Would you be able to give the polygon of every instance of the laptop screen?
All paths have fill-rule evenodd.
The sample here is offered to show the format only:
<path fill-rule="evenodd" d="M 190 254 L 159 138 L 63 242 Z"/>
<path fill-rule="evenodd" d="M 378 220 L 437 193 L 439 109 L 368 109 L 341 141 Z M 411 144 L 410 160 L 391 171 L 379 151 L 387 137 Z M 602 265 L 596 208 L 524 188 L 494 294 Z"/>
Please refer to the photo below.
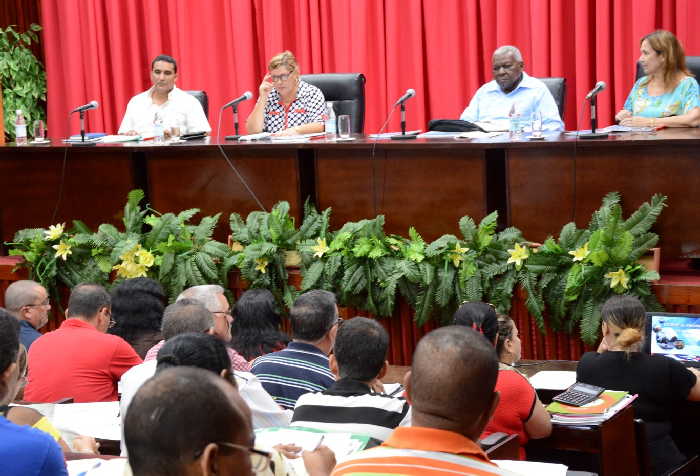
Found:
<path fill-rule="evenodd" d="M 646 325 L 645 346 L 646 352 L 652 355 L 659 354 L 693 365 L 700 363 L 700 314 L 692 314 L 648 312 Z"/>

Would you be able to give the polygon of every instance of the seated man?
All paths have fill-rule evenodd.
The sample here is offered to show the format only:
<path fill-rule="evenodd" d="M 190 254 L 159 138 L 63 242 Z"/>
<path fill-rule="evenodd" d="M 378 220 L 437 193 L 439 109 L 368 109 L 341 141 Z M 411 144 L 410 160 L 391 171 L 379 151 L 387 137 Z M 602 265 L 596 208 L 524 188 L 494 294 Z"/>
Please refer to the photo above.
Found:
<path fill-rule="evenodd" d="M 218 285 L 197 285 L 189 288 L 185 290 L 177 297 L 176 301 L 187 299 L 197 300 L 206 307 L 214 317 L 214 325 L 212 332 L 227 344 L 231 342 L 231 326 L 232 318 L 230 305 L 224 293 L 224 289 Z M 250 365 L 240 354 L 230 347 L 227 347 L 234 369 L 246 372 L 250 372 Z M 144 361 L 152 360 L 157 358 L 157 353 L 164 343 L 164 339 L 147 351 Z"/>
<path fill-rule="evenodd" d="M 260 382 L 253 374 L 231 368 L 240 393 L 252 412 L 253 428 L 284 426 L 289 424 L 291 412 L 280 408 L 263 388 Z M 165 309 L 162 324 L 162 333 L 167 343 L 177 336 L 193 332 L 200 333 L 204 332 L 217 336 L 213 331 L 214 325 L 214 319 L 211 313 L 198 301 L 184 298 L 170 305 Z M 157 353 L 156 358 L 148 359 L 142 364 L 135 366 L 123 375 L 120 384 L 121 391 L 120 414 L 123 420 L 134 395 L 144 382 L 155 374 L 157 362 Z"/>
<path fill-rule="evenodd" d="M 123 373 L 142 361 L 132 347 L 120 337 L 106 334 L 111 322 L 111 303 L 110 296 L 103 287 L 93 284 L 78 284 L 71 292 L 66 313 L 67 318 L 57 330 L 43 335 L 34 342 L 28 354 L 29 371 L 24 396 L 26 401 L 48 403 L 71 396 L 76 403 L 84 402 L 117 401 L 117 384 Z"/>
<path fill-rule="evenodd" d="M 382 441 L 386 440 L 394 428 L 410 424 L 410 407 L 404 398 L 392 397 L 384 393 L 381 379 L 386 373 L 388 366 L 386 359 L 389 342 L 389 336 L 383 327 L 376 321 L 362 317 L 356 317 L 342 323 L 338 330 L 333 353 L 330 357 L 330 370 L 340 379 L 323 392 L 303 394 L 297 401 L 292 420 L 292 426 L 310 427 L 328 431 L 335 431 L 365 434 Z"/>
<path fill-rule="evenodd" d="M 305 393 L 324 390 L 331 386 L 335 380 L 329 366 L 328 355 L 333 348 L 339 320 L 335 297 L 331 292 L 320 290 L 312 290 L 301 295 L 295 302 L 290 312 L 291 327 L 293 340 L 288 345 L 286 349 L 265 355 L 255 360 L 251 370 L 260 380 L 267 391 L 282 408 L 293 409 L 299 397 Z"/>
<path fill-rule="evenodd" d="M 125 114 L 119 129 L 119 134 L 134 135 L 146 135 L 153 134 L 154 123 L 158 118 L 166 129 L 173 127 L 179 128 L 181 134 L 197 132 L 210 132 L 211 128 L 200 103 L 195 97 L 179 89 L 175 85 L 177 77 L 177 65 L 175 59 L 167 55 L 159 55 L 152 61 L 151 70 L 151 81 L 153 85 L 150 89 L 135 96 L 129 101 Z"/>
<path fill-rule="evenodd" d="M 124 422 L 124 436 L 129 455 L 129 463 L 134 474 L 147 476 L 166 475 L 253 475 L 252 461 L 269 464 L 266 454 L 252 450 L 253 434 L 249 414 L 235 387 L 212 372 L 202 369 L 186 367 L 175 367 L 161 372 L 142 386 L 134 397 Z"/>
<path fill-rule="evenodd" d="M 533 112 L 540 112 L 542 117 L 542 130 L 559 131 L 564 130 L 564 125 L 560 117 L 556 103 L 549 90 L 543 82 L 530 76 L 523 71 L 524 62 L 520 52 L 515 46 L 503 46 L 495 50 L 492 59 L 492 71 L 494 80 L 479 88 L 468 106 L 459 118 L 471 122 L 490 122 L 496 124 L 507 124 L 512 112 L 520 115 L 521 120 L 528 121 Z"/>
<path fill-rule="evenodd" d="M 448 326 L 432 331 L 420 340 L 414 354 L 412 368 L 405 378 L 407 397 L 412 406 L 412 426 L 396 428 L 387 441 L 378 447 L 356 453 L 335 467 L 334 475 L 382 474 L 425 475 L 427 467 L 433 470 L 430 474 L 514 475 L 492 463 L 476 442 L 498 403 L 498 393 L 494 391 L 498 373 L 498 361 L 494 348 L 481 334 L 462 326 Z"/>
<path fill-rule="evenodd" d="M 68 475 L 60 447 L 50 435 L 39 430 L 28 426 L 20 426 L 11 422 L 6 418 L 7 406 L 16 393 L 19 382 L 19 367 L 18 358 L 20 345 L 18 324 L 17 320 L 8 313 L 1 311 L 0 316 L 0 409 L 0 461 L 2 461 L 2 474 L 9 476 L 37 475 L 41 476 Z"/>
<path fill-rule="evenodd" d="M 45 288 L 37 282 L 30 280 L 20 280 L 12 283 L 6 290 L 4 299 L 6 309 L 16 318 L 20 321 L 20 341 L 28 351 L 32 343 L 42 335 L 37 331 L 48 323 L 48 313 L 51 308 L 48 294 Z"/>

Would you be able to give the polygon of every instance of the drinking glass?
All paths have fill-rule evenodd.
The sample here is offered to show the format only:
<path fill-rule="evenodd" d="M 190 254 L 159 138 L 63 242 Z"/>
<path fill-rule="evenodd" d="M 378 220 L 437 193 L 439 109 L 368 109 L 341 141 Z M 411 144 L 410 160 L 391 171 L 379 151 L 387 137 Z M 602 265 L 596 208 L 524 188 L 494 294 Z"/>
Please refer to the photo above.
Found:
<path fill-rule="evenodd" d="M 339 138 L 344 139 L 349 139 L 351 136 L 351 115 L 340 115 L 338 118 L 338 130 Z"/>
<path fill-rule="evenodd" d="M 531 121 L 532 137 L 542 137 L 542 116 L 540 111 L 534 111 L 531 116 Z"/>
<path fill-rule="evenodd" d="M 32 133 L 35 141 L 43 141 L 45 138 L 45 128 L 43 120 L 36 120 L 33 122 Z"/>

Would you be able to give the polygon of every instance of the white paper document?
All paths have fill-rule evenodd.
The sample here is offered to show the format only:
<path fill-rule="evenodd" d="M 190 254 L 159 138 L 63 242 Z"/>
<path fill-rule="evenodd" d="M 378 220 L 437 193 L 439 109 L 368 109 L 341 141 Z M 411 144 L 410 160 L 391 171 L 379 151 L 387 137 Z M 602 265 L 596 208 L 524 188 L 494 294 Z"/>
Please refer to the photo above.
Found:
<path fill-rule="evenodd" d="M 527 475 L 548 476 L 566 476 L 568 467 L 564 465 L 560 464 L 546 463 L 526 461 L 502 460 L 493 460 L 493 462 L 501 468 L 511 471 L 517 474 Z"/>
<path fill-rule="evenodd" d="M 535 389 L 560 390 L 564 390 L 568 388 L 576 382 L 576 371 L 540 371 L 528 379 Z"/>

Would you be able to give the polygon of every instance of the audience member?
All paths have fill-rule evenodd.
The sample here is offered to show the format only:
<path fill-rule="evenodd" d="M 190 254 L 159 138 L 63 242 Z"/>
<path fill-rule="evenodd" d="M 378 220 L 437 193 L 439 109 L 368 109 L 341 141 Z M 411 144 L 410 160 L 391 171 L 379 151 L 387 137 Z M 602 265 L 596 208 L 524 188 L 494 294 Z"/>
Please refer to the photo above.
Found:
<path fill-rule="evenodd" d="M 231 340 L 231 324 L 232 318 L 229 304 L 222 287 L 218 285 L 199 285 L 187 289 L 180 294 L 176 300 L 190 299 L 197 300 L 207 308 L 214 317 L 213 333 L 228 345 Z M 234 349 L 229 347 L 229 353 L 232 363 L 234 369 L 246 372 L 250 372 L 250 364 L 239 354 Z M 156 358 L 158 351 L 165 341 L 161 341 L 148 351 L 144 360 L 152 360 Z"/>
<path fill-rule="evenodd" d="M 432 331 L 420 340 L 415 351 L 411 370 L 405 378 L 407 398 L 412 406 L 412 427 L 397 427 L 387 441 L 378 447 L 355 453 L 336 466 L 333 475 L 384 474 L 425 475 L 428 467 L 431 474 L 513 475 L 508 471 L 501 469 L 491 462 L 476 442 L 498 403 L 498 393 L 494 391 L 498 373 L 498 363 L 495 349 L 474 330 L 460 326 L 448 326 Z"/>
<path fill-rule="evenodd" d="M 51 436 L 37 429 L 26 426 L 21 426 L 11 422 L 6 417 L 8 405 L 16 393 L 19 382 L 19 366 L 17 362 L 20 344 L 19 339 L 19 326 L 16 318 L 4 310 L 0 308 L 0 459 L 2 463 L 2 474 L 9 476 L 24 476 L 28 475 L 49 476 L 68 475 L 60 447 Z"/>
<path fill-rule="evenodd" d="M 671 436 L 671 412 L 686 400 L 700 401 L 700 372 L 693 368 L 686 368 L 679 362 L 660 355 L 650 355 L 641 351 L 641 347 L 646 319 L 645 309 L 639 300 L 632 296 L 614 296 L 607 300 L 602 308 L 602 340 L 597 352 L 587 352 L 580 359 L 577 370 L 577 381 L 603 387 L 611 390 L 626 391 L 639 396 L 633 403 L 636 418 L 645 420 L 653 475 L 667 474 L 668 470 L 678 466 L 685 460 L 685 456 L 680 452 Z"/>
<path fill-rule="evenodd" d="M 252 371 L 260 380 L 267 391 L 282 408 L 293 409 L 299 397 L 305 393 L 324 390 L 331 386 L 335 380 L 329 366 L 328 355 L 333 348 L 339 320 L 335 297 L 331 292 L 320 290 L 312 290 L 301 295 L 295 302 L 290 312 L 293 340 L 286 349 L 260 357 L 254 361 Z"/>
<path fill-rule="evenodd" d="M 550 91 L 542 81 L 530 76 L 523 71 L 524 64 L 522 55 L 518 48 L 511 46 L 502 46 L 494 51 L 492 59 L 492 71 L 494 80 L 480 87 L 463 113 L 460 118 L 472 122 L 491 122 L 495 124 L 507 123 L 512 114 L 519 114 L 522 120 L 528 120 L 534 112 L 542 113 L 542 126 L 544 130 L 560 131 L 564 129 L 564 124 L 560 117 L 557 105 Z"/>
<path fill-rule="evenodd" d="M 492 418 L 486 426 L 483 437 L 498 432 L 509 434 L 517 434 L 520 446 L 520 459 L 525 459 L 525 453 L 524 446 L 528 440 L 548 437 L 551 433 L 552 427 L 550 415 L 540 401 L 536 392 L 525 376 L 520 373 L 515 369 L 514 364 L 521 359 L 521 343 L 515 323 L 509 316 L 501 315 L 498 319 L 498 337 L 496 349 L 499 357 L 499 374 L 495 390 L 500 394 L 500 402 Z"/>
<path fill-rule="evenodd" d="M 134 365 L 141 363 L 141 359 L 129 344 L 120 337 L 106 334 L 111 322 L 111 303 L 110 296 L 103 287 L 93 284 L 79 284 L 72 290 L 69 300 L 66 319 L 57 330 L 46 334 L 36 340 L 29 351 L 29 366 L 28 381 L 24 395 L 25 400 L 36 402 L 53 402 L 70 396 L 77 402 L 117 401 L 117 383 L 122 375 Z"/>
<path fill-rule="evenodd" d="M 233 313 L 234 318 L 231 325 L 232 335 L 231 346 L 247 360 L 251 361 L 259 356 L 284 349 L 290 340 L 286 334 L 280 331 L 281 319 L 275 308 L 276 304 L 274 297 L 268 289 L 251 289 L 244 292 L 236 302 Z"/>
<path fill-rule="evenodd" d="M 9 285 L 5 293 L 4 300 L 6 309 L 20 322 L 20 341 L 28 351 L 33 342 L 42 335 L 37 331 L 48 323 L 48 313 L 51 308 L 47 291 L 44 287 L 35 281 L 27 280 L 18 280 Z"/>
<path fill-rule="evenodd" d="M 410 407 L 404 398 L 393 397 L 385 394 L 381 380 L 387 372 L 388 364 L 386 358 L 389 342 L 389 336 L 383 327 L 376 321 L 362 317 L 356 317 L 342 323 L 338 330 L 333 353 L 330 357 L 330 368 L 334 375 L 339 379 L 323 392 L 303 394 L 297 401 L 292 420 L 292 425 L 315 428 L 326 431 L 335 431 L 365 434 L 381 441 L 386 440 L 395 427 L 410 425 Z"/>
<path fill-rule="evenodd" d="M 154 58 L 151 65 L 150 77 L 153 87 L 131 98 L 127 106 L 125 114 L 119 128 L 119 134 L 134 135 L 152 135 L 154 131 L 154 123 L 159 119 L 167 130 L 177 126 L 182 134 L 197 132 L 210 132 L 211 128 L 201 104 L 195 97 L 180 89 L 175 86 L 178 75 L 177 63 L 173 57 L 161 54 Z"/>
<path fill-rule="evenodd" d="M 141 358 L 145 357 L 147 351 L 161 340 L 161 324 L 166 298 L 161 285 L 155 280 L 143 277 L 123 280 L 111 292 L 112 306 L 112 314 L 115 324 L 108 333 L 121 337 L 130 344 Z"/>
<path fill-rule="evenodd" d="M 281 409 L 264 389 L 257 377 L 250 373 L 234 370 L 230 361 L 230 349 L 226 347 L 230 367 L 234 376 L 241 395 L 252 412 L 253 428 L 288 426 L 291 416 L 291 411 Z M 198 301 L 191 299 L 183 298 L 167 307 L 164 312 L 163 323 L 163 335 L 166 340 L 160 348 L 161 351 L 172 340 L 181 335 L 188 333 L 211 334 L 218 338 L 213 332 L 214 319 L 211 313 Z M 120 408 L 120 413 L 123 419 L 134 395 L 144 382 L 154 375 L 160 351 L 155 359 L 147 360 L 142 364 L 134 367 L 124 374 L 120 382 L 121 393 Z"/>

